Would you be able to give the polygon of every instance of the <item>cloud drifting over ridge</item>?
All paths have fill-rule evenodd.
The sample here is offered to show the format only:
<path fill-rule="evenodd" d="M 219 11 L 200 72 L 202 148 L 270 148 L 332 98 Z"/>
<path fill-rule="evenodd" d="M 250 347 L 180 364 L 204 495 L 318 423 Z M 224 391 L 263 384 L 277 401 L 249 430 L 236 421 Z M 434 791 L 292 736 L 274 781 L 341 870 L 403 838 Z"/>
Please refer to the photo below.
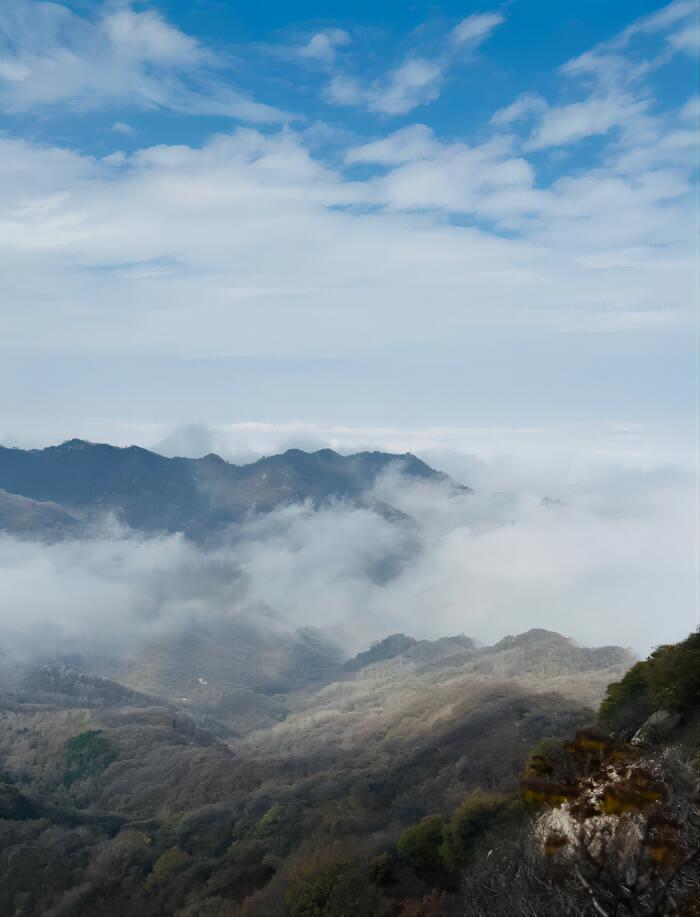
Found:
<path fill-rule="evenodd" d="M 644 653 L 653 644 L 680 638 L 694 625 L 696 560 L 693 548 L 695 536 L 687 481 L 662 474 L 633 474 L 616 471 L 569 492 L 569 503 L 547 507 L 536 497 L 508 493 L 456 496 L 442 485 L 408 482 L 392 471 L 379 482 L 373 494 L 411 516 L 417 527 L 399 528 L 373 512 L 339 503 L 314 512 L 309 506 L 286 506 L 266 516 L 252 518 L 215 547 L 204 551 L 176 535 L 145 539 L 123 531 L 107 530 L 91 541 L 41 545 L 2 537 L 0 564 L 5 599 L 0 621 L 10 643 L 39 653 L 87 647 L 130 653 L 149 640 L 178 631 L 189 622 L 223 614 L 252 614 L 273 627 L 313 626 L 328 630 L 352 652 L 389 632 L 404 631 L 425 638 L 464 632 L 488 642 L 537 625 L 557 630 L 588 644 L 621 643 Z"/>

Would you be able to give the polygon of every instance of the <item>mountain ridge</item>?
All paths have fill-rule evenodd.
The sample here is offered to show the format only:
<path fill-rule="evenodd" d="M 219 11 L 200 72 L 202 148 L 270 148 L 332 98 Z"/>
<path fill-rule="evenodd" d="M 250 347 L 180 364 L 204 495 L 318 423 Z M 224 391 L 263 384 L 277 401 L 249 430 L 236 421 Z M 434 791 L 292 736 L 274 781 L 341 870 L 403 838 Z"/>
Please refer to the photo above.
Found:
<path fill-rule="evenodd" d="M 73 438 L 55 446 L 28 450 L 0 446 L 0 490 L 40 503 L 54 503 L 70 514 L 78 514 L 87 521 L 110 512 L 130 528 L 146 532 L 182 532 L 195 539 L 204 539 L 251 514 L 270 512 L 286 504 L 310 501 L 315 507 L 338 499 L 361 505 L 398 524 L 409 520 L 396 508 L 367 498 L 380 475 L 393 466 L 412 479 L 446 484 L 460 494 L 472 491 L 410 453 L 398 454 L 375 451 L 343 455 L 327 448 L 312 452 L 294 449 L 239 466 L 211 453 L 199 458 L 167 457 L 139 446 L 120 447 Z M 16 529 L 27 528 L 21 521 L 12 523 Z"/>

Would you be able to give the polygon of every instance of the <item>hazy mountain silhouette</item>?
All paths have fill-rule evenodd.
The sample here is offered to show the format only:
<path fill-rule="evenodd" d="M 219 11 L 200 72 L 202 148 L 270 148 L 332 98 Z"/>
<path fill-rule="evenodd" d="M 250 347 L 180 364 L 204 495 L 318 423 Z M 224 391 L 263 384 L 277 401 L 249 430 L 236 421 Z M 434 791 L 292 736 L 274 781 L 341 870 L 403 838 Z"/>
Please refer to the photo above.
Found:
<path fill-rule="evenodd" d="M 346 457 L 326 448 L 312 453 L 294 449 L 245 465 L 234 465 L 211 453 L 199 459 L 166 457 L 136 446 L 124 448 L 72 439 L 60 445 L 34 450 L 0 447 L 0 487 L 11 494 L 60 505 L 66 512 L 88 518 L 106 512 L 112 512 L 125 524 L 144 531 L 182 531 L 193 537 L 203 537 L 254 512 L 268 512 L 284 504 L 309 500 L 316 506 L 333 499 L 363 501 L 381 473 L 394 464 L 409 478 L 451 482 L 448 476 L 435 470 L 411 454 L 400 455 L 378 452 L 364 452 Z M 372 508 L 396 522 L 403 514 L 385 504 L 373 503 Z M 41 534 L 41 514 L 37 513 L 37 534 Z M 455 490 L 469 491 L 452 481 Z"/>

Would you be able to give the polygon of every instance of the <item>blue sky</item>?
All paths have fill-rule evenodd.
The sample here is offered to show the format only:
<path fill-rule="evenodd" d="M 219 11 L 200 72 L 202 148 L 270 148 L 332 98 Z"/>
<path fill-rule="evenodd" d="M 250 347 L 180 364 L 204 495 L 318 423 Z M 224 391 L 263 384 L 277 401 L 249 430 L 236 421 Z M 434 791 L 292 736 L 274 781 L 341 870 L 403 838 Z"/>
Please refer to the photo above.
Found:
<path fill-rule="evenodd" d="M 411 445 L 411 430 L 461 429 L 463 447 L 476 449 L 486 430 L 589 431 L 594 452 L 607 437 L 666 444 L 671 454 L 689 448 L 696 416 L 698 19 L 695 2 L 538 2 L 405 4 L 170 2 L 147 4 L 5 0 L 0 8 L 0 409 L 4 442 L 40 444 L 76 435 L 153 445 L 184 423 L 239 431 L 260 423 L 286 442 L 292 429 L 321 440 L 329 428 L 358 429 L 351 443 Z"/>

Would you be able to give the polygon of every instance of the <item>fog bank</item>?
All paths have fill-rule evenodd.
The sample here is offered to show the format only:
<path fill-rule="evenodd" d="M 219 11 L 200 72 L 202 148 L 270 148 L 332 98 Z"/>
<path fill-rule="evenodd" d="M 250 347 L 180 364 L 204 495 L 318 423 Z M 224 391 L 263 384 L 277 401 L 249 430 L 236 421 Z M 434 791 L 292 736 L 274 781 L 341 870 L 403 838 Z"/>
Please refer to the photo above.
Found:
<path fill-rule="evenodd" d="M 383 475 L 370 496 L 396 508 L 411 518 L 399 523 L 370 510 L 340 502 L 315 510 L 310 505 L 291 505 L 234 527 L 214 547 L 200 548 L 180 535 L 145 537 L 107 522 L 91 539 L 44 544 L 0 537 L 0 579 L 3 585 L 0 618 L 6 645 L 22 652 L 52 653 L 95 648 L 124 653 L 207 616 L 244 614 L 280 628 L 316 627 L 328 632 L 351 653 L 394 631 L 430 638 L 462 632 L 486 642 L 534 627 L 552 628 L 589 646 L 615 642 L 645 654 L 651 646 L 683 637 L 696 625 L 696 538 L 693 479 L 668 469 L 632 470 L 612 465 L 571 487 L 557 486 L 552 494 L 558 502 L 541 500 L 541 493 L 483 492 L 457 495 L 446 485 L 406 480 L 398 471 Z M 500 470 L 482 462 L 481 484 L 498 481 Z"/>

